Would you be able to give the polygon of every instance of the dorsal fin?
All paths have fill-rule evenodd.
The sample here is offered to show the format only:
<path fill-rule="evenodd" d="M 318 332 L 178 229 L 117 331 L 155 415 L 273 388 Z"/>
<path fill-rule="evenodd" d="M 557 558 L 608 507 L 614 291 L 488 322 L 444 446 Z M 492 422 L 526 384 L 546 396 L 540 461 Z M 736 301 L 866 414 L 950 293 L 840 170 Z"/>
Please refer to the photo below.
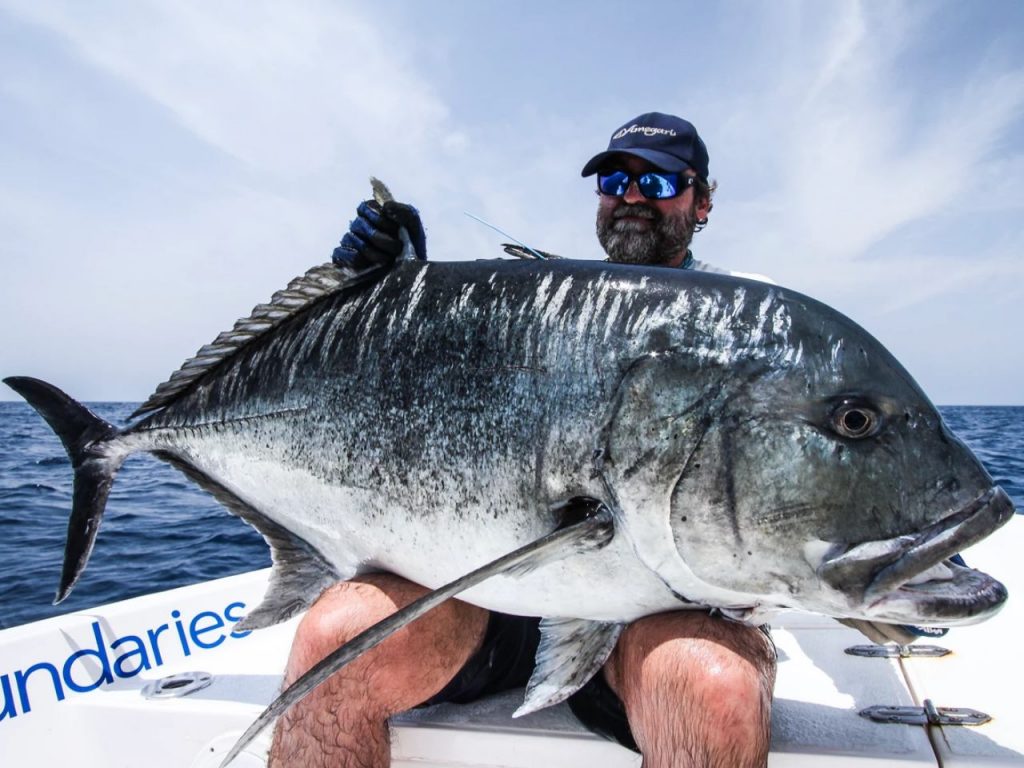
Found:
<path fill-rule="evenodd" d="M 256 305 L 249 316 L 238 320 L 230 331 L 223 332 L 210 344 L 204 346 L 165 381 L 157 387 L 153 394 L 131 415 L 130 419 L 163 408 L 215 367 L 232 357 L 247 345 L 318 301 L 339 291 L 371 279 L 389 267 L 380 267 L 356 273 L 340 268 L 329 262 L 312 268 L 303 275 L 292 280 L 286 288 L 274 294 L 269 303 Z"/>

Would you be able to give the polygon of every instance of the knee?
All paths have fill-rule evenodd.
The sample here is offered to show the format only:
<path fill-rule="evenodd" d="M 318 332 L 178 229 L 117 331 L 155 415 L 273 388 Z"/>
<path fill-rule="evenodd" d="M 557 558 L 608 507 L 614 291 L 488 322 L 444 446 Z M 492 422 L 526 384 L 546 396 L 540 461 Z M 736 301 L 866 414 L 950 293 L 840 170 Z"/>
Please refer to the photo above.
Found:
<path fill-rule="evenodd" d="M 362 691 L 361 699 L 396 713 L 421 703 L 442 688 L 470 657 L 482 640 L 487 621 L 487 611 L 456 600 L 449 600 L 396 632 L 338 672 L 327 685 L 341 686 L 343 680 L 350 696 L 355 687 Z M 290 683 L 323 658 L 360 633 L 425 594 L 428 590 L 401 578 L 388 574 L 372 574 L 328 587 L 304 616 L 296 632 L 286 672 L 286 685 Z"/>
<path fill-rule="evenodd" d="M 298 650 L 311 666 L 341 645 L 418 597 L 427 591 L 417 585 L 389 574 L 372 574 L 361 578 L 335 584 L 325 590 L 309 609 L 298 626 L 293 644 L 293 653 Z"/>
<path fill-rule="evenodd" d="M 606 678 L 625 706 L 631 730 L 644 756 L 644 763 L 655 767 L 683 765 L 766 766 L 770 740 L 771 689 L 774 683 L 775 655 L 771 642 L 760 630 L 698 613 L 679 612 L 645 618 L 627 627 L 605 669 Z"/>
<path fill-rule="evenodd" d="M 730 719 L 769 707 L 775 675 L 775 651 L 770 639 L 759 629 L 698 613 L 677 612 L 649 617 L 635 622 L 625 630 L 605 670 L 610 686 L 626 701 L 627 697 L 685 702 L 702 707 L 706 712 Z"/>

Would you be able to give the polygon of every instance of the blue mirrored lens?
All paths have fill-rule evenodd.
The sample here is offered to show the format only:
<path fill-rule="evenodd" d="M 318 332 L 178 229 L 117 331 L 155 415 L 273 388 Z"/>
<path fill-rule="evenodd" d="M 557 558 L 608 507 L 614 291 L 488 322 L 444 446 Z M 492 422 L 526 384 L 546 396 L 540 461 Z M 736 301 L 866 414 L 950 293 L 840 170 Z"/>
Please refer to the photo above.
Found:
<path fill-rule="evenodd" d="M 622 171 L 616 171 L 609 174 L 598 174 L 598 185 L 601 192 L 606 195 L 621 196 L 625 194 L 631 179 L 630 175 Z"/>
<path fill-rule="evenodd" d="M 679 184 L 680 178 L 680 173 L 669 173 L 647 172 L 635 178 L 639 191 L 646 199 L 665 199 L 673 197 L 679 194 L 680 188 Z M 614 171 L 608 174 L 598 174 L 598 188 L 602 194 L 616 196 L 621 196 L 625 195 L 630 183 L 634 180 L 633 176 L 624 171 Z"/>
<path fill-rule="evenodd" d="M 638 178 L 638 188 L 644 197 L 650 199 L 664 199 L 673 197 L 677 194 L 678 182 L 678 174 L 645 173 Z"/>

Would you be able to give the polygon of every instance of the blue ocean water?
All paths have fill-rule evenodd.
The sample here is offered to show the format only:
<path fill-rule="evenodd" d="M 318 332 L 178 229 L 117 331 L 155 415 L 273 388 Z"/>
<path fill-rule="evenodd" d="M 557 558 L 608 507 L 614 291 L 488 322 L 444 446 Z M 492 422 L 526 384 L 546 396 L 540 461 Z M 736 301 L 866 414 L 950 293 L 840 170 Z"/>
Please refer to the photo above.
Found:
<path fill-rule="evenodd" d="M 0 403 L 0 628 L 144 594 L 269 566 L 269 552 L 261 537 L 172 468 L 145 454 L 128 458 L 114 483 L 100 535 L 86 572 L 70 597 L 58 606 L 51 604 L 59 578 L 72 491 L 72 470 L 62 445 L 42 419 L 25 403 Z M 940 408 L 950 428 L 970 446 L 1019 508 L 1024 511 L 1024 407 L 952 407 Z M 97 403 L 89 407 L 113 424 L 123 424 L 137 403 Z"/>
<path fill-rule="evenodd" d="M 131 597 L 270 566 L 269 550 L 262 537 L 170 466 L 146 454 L 130 456 L 123 466 L 112 488 L 97 542 L 84 575 L 69 597 L 58 606 L 51 605 L 59 580 L 72 491 L 72 468 L 62 445 L 47 425 L 26 403 L 0 403 L 0 628 L 6 627 Z M 114 425 L 122 425 L 139 403 L 90 403 L 89 408 Z"/>

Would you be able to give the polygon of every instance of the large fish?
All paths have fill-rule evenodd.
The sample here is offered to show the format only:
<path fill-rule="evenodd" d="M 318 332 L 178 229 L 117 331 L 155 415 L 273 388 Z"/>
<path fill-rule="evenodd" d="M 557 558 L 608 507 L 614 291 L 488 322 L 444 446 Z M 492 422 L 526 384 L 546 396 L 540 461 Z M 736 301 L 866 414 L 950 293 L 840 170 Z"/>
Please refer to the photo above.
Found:
<path fill-rule="evenodd" d="M 5 380 L 45 417 L 65 443 L 76 472 L 73 508 L 59 598 L 67 595 L 87 562 L 114 473 L 128 454 L 146 450 L 178 467 L 263 533 L 273 549 L 274 570 L 265 600 L 244 622 L 250 628 L 277 622 L 306 607 L 327 584 L 370 570 L 387 570 L 433 589 L 454 581 L 464 600 L 504 612 L 545 617 L 541 652 L 525 710 L 563 699 L 600 668 L 625 621 L 667 610 L 713 607 L 734 618 L 756 621 L 772 610 L 790 608 L 861 621 L 950 626 L 980 621 L 996 613 L 1007 596 L 1001 583 L 948 559 L 1010 519 L 1014 507 L 897 361 L 864 330 L 818 301 L 776 286 L 705 273 L 574 261 L 405 262 L 353 281 L 327 265 L 314 269 L 188 362 L 139 409 L 144 418 L 118 431 L 51 385 L 24 377 Z M 467 581 L 459 578 L 495 560 Z"/>

